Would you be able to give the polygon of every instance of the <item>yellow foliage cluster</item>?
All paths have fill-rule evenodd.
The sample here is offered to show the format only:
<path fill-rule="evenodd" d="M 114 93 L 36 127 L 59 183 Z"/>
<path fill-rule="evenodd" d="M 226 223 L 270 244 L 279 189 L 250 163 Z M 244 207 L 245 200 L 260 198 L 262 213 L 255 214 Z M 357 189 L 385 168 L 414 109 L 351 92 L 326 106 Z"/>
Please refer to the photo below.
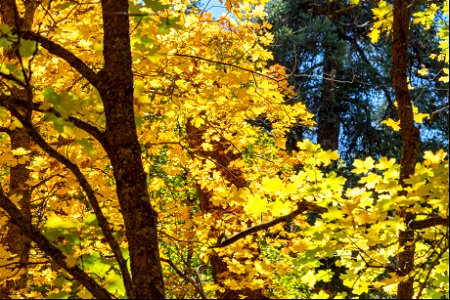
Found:
<path fill-rule="evenodd" d="M 210 13 L 187 7 L 190 1 L 160 1 L 171 8 L 158 10 L 136 1 L 130 6 L 137 11 L 130 14 L 133 63 L 135 111 L 144 167 L 149 176 L 148 187 L 152 203 L 158 212 L 161 256 L 198 281 L 209 298 L 217 291 L 266 288 L 274 297 L 298 296 L 286 280 L 293 274 L 311 289 L 319 282 L 329 282 L 333 276 L 332 270 L 321 268 L 321 259 L 337 256 L 337 265 L 347 269 L 340 277 L 356 296 L 378 287 L 390 295 L 396 291 L 392 286 L 400 281 L 393 273 L 383 277 L 385 271 L 395 269 L 392 261 L 397 254 L 398 233 L 409 225 L 392 212 L 404 208 L 425 218 L 432 214 L 448 219 L 448 160 L 445 152 L 425 152 L 424 161 L 416 165 L 416 174 L 408 180 L 409 187 L 404 190 L 398 183 L 399 166 L 394 159 L 383 157 L 355 161 L 353 172 L 361 177 L 356 186 L 346 187 L 346 178 L 325 169 L 331 164 L 341 165 L 337 151 L 327 151 L 307 139 L 297 144 L 299 152 L 287 153 L 285 132 L 295 124 L 314 126 L 312 116 L 303 103 L 288 105 L 285 100 L 295 93 L 287 83 L 284 68 L 280 66 L 267 67 L 272 56 L 266 47 L 272 40 L 269 23 L 251 21 L 265 16 L 263 5 L 268 1 L 223 1 L 233 16 L 225 15 L 215 21 Z M 105 128 L 105 118 L 99 94 L 63 60 L 41 49 L 31 61 L 33 68 L 33 100 L 42 110 L 55 109 L 61 116 L 34 111 L 33 123 L 47 142 L 79 167 L 95 191 L 125 255 L 127 255 L 127 241 L 115 189 L 114 175 L 105 151 L 97 141 L 65 119 L 72 115 L 101 129 Z M 67 256 L 67 265 L 80 265 L 117 297 L 125 295 L 118 269 L 111 258 L 111 251 L 102 236 L 96 220 L 75 177 L 61 164 L 34 145 L 30 151 L 20 149 L 10 150 L 11 140 L 3 133 L 0 137 L 0 165 L 6 169 L 28 161 L 30 173 L 29 185 L 37 188 L 33 192 L 33 221 Z M 100 71 L 103 63 L 101 23 L 96 21 L 101 13 L 99 1 L 78 4 L 55 0 L 50 3 L 56 9 L 48 10 L 43 6 L 37 10 L 33 28 L 75 54 L 95 71 Z M 58 297 L 65 293 L 88 299 L 91 295 L 85 288 L 73 283 L 38 250 L 33 250 L 30 259 L 35 265 L 29 268 L 30 290 L 21 292 L 20 297 Z M 444 267 L 445 255 L 436 259 L 436 240 L 448 235 L 442 227 L 434 226 L 420 231 L 416 261 L 418 265 L 437 260 L 435 269 L 418 268 L 414 275 L 421 279 L 438 274 Z M 215 247 L 219 242 L 248 228 L 290 214 L 303 200 L 327 211 L 319 216 L 305 210 L 288 222 L 248 236 L 226 247 Z M 195 284 L 182 279 L 171 265 L 163 265 L 167 292 L 171 298 L 196 297 Z M 234 177 L 238 173 L 245 181 L 245 186 L 238 188 L 219 170 L 219 162 L 200 154 L 214 152 L 218 142 L 226 144 L 223 156 L 239 155 L 230 161 L 227 169 Z M 371 37 L 375 43 L 381 31 L 387 30 L 392 23 L 391 6 L 385 1 L 379 1 Z M 215 284 L 209 272 L 204 271 L 213 256 L 220 257 L 228 268 L 221 285 Z M 189 122 L 202 133 L 201 151 L 191 146 L 186 128 Z M 199 188 L 209 191 L 214 210 L 201 211 L 197 193 Z M 2 109 L 0 126 L 11 129 L 21 126 Z M 250 124 L 257 117 L 265 117 L 273 126 L 270 132 Z M 436 9 L 431 5 L 430 10 L 414 17 L 426 27 Z M 8 191 L 9 174 L 2 169 L 0 179 L 3 190 Z M 448 283 L 437 282 L 433 286 L 442 291 L 448 290 Z M 312 298 L 328 297 L 324 290 L 308 295 Z M 385 124 L 398 130 L 398 123 L 389 119 Z M 8 251 L 0 248 L 0 266 Z M 425 116 L 416 110 L 416 122 L 420 123 Z M 342 293 L 335 298 L 347 297 Z"/>

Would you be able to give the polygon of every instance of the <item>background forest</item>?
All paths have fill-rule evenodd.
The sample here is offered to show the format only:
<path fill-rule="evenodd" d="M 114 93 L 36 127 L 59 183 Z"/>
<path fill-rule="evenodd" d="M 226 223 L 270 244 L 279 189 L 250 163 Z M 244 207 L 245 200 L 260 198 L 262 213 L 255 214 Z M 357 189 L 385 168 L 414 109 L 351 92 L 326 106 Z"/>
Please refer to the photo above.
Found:
<path fill-rule="evenodd" d="M 271 0 L 218 0 L 201 2 L 186 0 L 0 0 L 0 297 L 5 298 L 196 298 L 200 299 L 275 298 L 325 299 L 372 298 L 424 299 L 449 297 L 448 166 L 448 86 L 449 76 L 448 1 L 434 0 Z M 221 2 L 223 14 L 210 13 Z"/>

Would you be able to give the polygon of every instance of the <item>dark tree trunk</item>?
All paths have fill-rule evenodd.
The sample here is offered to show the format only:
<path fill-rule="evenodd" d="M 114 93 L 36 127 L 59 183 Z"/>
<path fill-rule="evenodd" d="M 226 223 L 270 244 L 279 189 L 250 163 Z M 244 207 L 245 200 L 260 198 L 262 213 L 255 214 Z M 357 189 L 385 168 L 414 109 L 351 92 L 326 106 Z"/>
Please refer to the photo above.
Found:
<path fill-rule="evenodd" d="M 104 33 L 104 68 L 99 74 L 98 88 L 103 101 L 106 119 L 105 147 L 112 165 L 116 182 L 117 194 L 125 224 L 131 262 L 131 270 L 133 286 L 133 297 L 147 299 L 164 297 L 164 286 L 158 246 L 157 227 L 157 214 L 150 204 L 146 178 L 141 159 L 141 148 L 137 137 L 133 105 L 133 81 L 127 0 L 102 0 L 102 6 Z"/>
<path fill-rule="evenodd" d="M 398 106 L 398 113 L 400 121 L 401 132 L 403 147 L 401 159 L 400 174 L 399 182 L 404 187 L 408 186 L 404 181 L 414 174 L 418 155 L 418 148 L 420 141 L 420 136 L 419 131 L 415 126 L 411 99 L 408 88 L 407 77 L 408 47 L 408 42 L 409 30 L 412 7 L 412 0 L 394 0 L 394 7 L 393 39 L 392 46 L 392 75 L 396 98 Z M 399 247 L 404 249 L 400 253 L 398 259 L 397 276 L 408 276 L 414 269 L 414 256 L 415 252 L 414 237 L 414 229 L 407 228 L 405 231 L 401 231 L 399 235 Z M 398 284 L 397 299 L 412 299 L 414 294 L 413 285 L 413 278 L 409 278 L 404 282 Z M 405 211 L 405 207 L 399 212 L 408 226 L 414 218 L 413 214 Z"/>
<path fill-rule="evenodd" d="M 340 51 L 334 47 L 324 45 L 325 51 L 323 65 L 323 72 L 322 91 L 319 104 L 318 115 L 318 143 L 326 150 L 334 150 L 338 149 L 339 143 L 340 121 L 340 101 L 336 84 L 334 81 L 343 71 L 341 57 L 336 57 Z"/>
<path fill-rule="evenodd" d="M 13 254 L 17 254 L 10 260 L 19 263 L 6 268 L 8 273 L 11 272 L 21 275 L 19 279 L 13 280 L 7 280 L 3 286 L 0 283 L 0 298 L 9 298 L 12 292 L 26 288 L 29 257 L 31 242 L 18 226 L 10 222 L 8 222 L 2 232 L 4 235 L 0 242 L 4 246 Z M 29 162 L 17 165 L 10 168 L 10 187 L 9 196 L 15 195 L 21 197 L 17 204 L 27 221 L 31 223 L 31 192 L 30 187 L 27 183 L 30 171 L 27 169 Z M 2 19 L 2 23 L 6 24 L 13 28 L 24 30 L 30 30 L 37 5 L 34 1 L 28 1 L 25 5 L 25 13 L 23 18 L 19 18 L 18 12 L 16 7 L 15 0 L 0 0 L 0 14 Z M 11 148 L 12 150 L 20 148 L 27 150 L 31 150 L 31 140 L 25 128 L 16 128 L 10 132 Z M 27 100 L 31 95 L 25 90 L 13 87 L 12 92 L 14 96 Z M 7 54 L 7 58 L 14 58 L 18 53 L 13 48 Z M 32 117 L 29 114 L 28 118 Z"/>

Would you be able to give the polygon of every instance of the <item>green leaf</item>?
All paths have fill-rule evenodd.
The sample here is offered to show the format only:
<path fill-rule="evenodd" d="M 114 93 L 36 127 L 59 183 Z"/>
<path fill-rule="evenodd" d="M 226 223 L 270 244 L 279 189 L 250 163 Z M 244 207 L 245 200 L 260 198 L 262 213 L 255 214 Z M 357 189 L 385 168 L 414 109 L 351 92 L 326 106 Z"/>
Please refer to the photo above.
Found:
<path fill-rule="evenodd" d="M 9 25 L 2 23 L 4 24 L 0 24 L 0 34 L 2 35 L 6 35 L 11 32 L 11 27 Z"/>
<path fill-rule="evenodd" d="M 51 87 L 46 87 L 42 92 L 43 95 L 45 99 L 46 99 L 51 103 L 57 105 L 55 104 L 60 104 L 61 98 L 61 96 L 56 93 Z"/>
<path fill-rule="evenodd" d="M 11 42 L 8 40 L 4 38 L 0 38 L 0 48 L 3 48 L 7 51 L 11 49 Z"/>
<path fill-rule="evenodd" d="M 166 5 L 162 4 L 159 0 L 144 0 L 144 6 L 145 6 L 152 9 L 155 12 L 161 11 L 168 8 L 169 6 L 170 5 Z"/>
<path fill-rule="evenodd" d="M 178 29 L 176 30 L 183 29 L 181 28 L 183 27 L 176 23 L 180 21 L 180 18 L 178 17 L 170 17 L 170 16 L 167 18 L 160 18 L 161 22 L 161 23 L 158 27 L 158 32 L 161 34 L 165 34 L 169 33 L 171 28 Z"/>
<path fill-rule="evenodd" d="M 84 267 L 88 269 L 93 273 L 99 276 L 100 277 L 104 277 L 106 274 L 111 268 L 115 263 L 114 259 L 106 259 L 100 256 L 101 255 L 97 253 L 93 253 L 88 255 L 84 255 L 82 260 L 83 262 Z"/>
<path fill-rule="evenodd" d="M 20 56 L 24 57 L 31 56 L 35 53 L 37 44 L 37 42 L 29 40 L 21 39 L 20 45 L 19 48 L 19 52 Z"/>
<path fill-rule="evenodd" d="M 56 293 L 52 293 L 46 296 L 48 297 L 45 298 L 50 299 L 68 299 L 70 295 L 70 293 L 64 291 L 60 291 Z"/>
<path fill-rule="evenodd" d="M 83 153 L 91 157 L 95 155 L 96 153 L 96 151 L 92 142 L 85 138 L 75 142 L 83 147 Z M 95 215 L 94 216 L 95 218 Z"/>
<path fill-rule="evenodd" d="M 73 124 L 64 120 L 64 119 L 53 114 L 48 114 L 48 116 L 47 118 L 53 122 L 54 129 L 61 133 L 65 132 L 64 131 L 64 126 L 73 126 Z"/>
<path fill-rule="evenodd" d="M 98 226 L 98 224 L 97 219 L 95 214 L 89 214 L 88 216 L 84 218 L 84 222 L 86 225 L 97 226 Z"/>

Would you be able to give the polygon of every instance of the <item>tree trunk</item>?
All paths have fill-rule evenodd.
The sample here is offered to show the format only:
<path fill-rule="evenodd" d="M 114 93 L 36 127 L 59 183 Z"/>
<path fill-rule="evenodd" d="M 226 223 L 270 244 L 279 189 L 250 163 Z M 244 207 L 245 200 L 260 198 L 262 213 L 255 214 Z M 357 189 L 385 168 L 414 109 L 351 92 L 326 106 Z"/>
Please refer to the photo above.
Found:
<path fill-rule="evenodd" d="M 188 121 L 186 125 L 186 131 L 188 138 L 189 145 L 195 155 L 206 159 L 210 159 L 214 161 L 216 165 L 216 170 L 220 172 L 225 179 L 238 188 L 243 188 L 246 182 L 240 170 L 228 167 L 232 161 L 241 158 L 241 153 L 237 154 L 225 151 L 231 144 L 222 138 L 220 141 L 213 141 L 209 142 L 213 145 L 213 150 L 209 151 L 203 150 L 201 146 L 204 141 L 202 136 L 205 131 L 205 128 L 197 128 Z M 210 258 L 213 279 L 216 284 L 225 288 L 224 292 L 216 291 L 216 297 L 219 299 L 239 299 L 243 296 L 250 299 L 267 299 L 267 297 L 262 289 L 251 290 L 249 289 L 235 290 L 225 287 L 221 283 L 224 278 L 222 274 L 228 274 L 228 279 L 231 275 L 238 282 L 244 280 L 237 274 L 228 271 L 226 262 L 220 257 L 213 254 Z M 211 213 L 214 215 L 222 215 L 226 209 L 220 206 L 216 206 L 212 205 L 210 200 L 213 194 L 210 190 L 201 187 L 200 184 L 197 184 L 197 193 L 199 200 L 202 213 Z M 221 232 L 217 230 L 210 232 L 213 238 L 220 238 Z"/>
<path fill-rule="evenodd" d="M 403 147 L 401 159 L 400 174 L 399 182 L 404 187 L 408 186 L 404 181 L 414 174 L 418 155 L 418 148 L 420 141 L 420 136 L 419 131 L 414 124 L 414 118 L 411 99 L 408 88 L 407 77 L 408 47 L 408 42 L 409 30 L 412 7 L 412 0 L 394 0 L 394 7 L 393 39 L 392 46 L 392 75 L 399 115 Z M 414 269 L 414 256 L 415 252 L 414 237 L 414 230 L 408 228 L 404 231 L 401 231 L 399 235 L 399 247 L 403 250 L 399 253 L 397 271 L 397 276 L 408 276 Z M 414 294 L 413 285 L 413 278 L 409 278 L 404 282 L 398 284 L 397 299 L 412 299 Z M 406 207 L 399 211 L 408 227 L 415 215 L 405 211 Z"/>
<path fill-rule="evenodd" d="M 133 80 L 128 13 L 128 0 L 102 0 L 102 7 L 104 34 L 104 67 L 99 74 L 98 88 L 103 101 L 106 119 L 105 148 L 111 161 L 116 181 L 117 194 L 125 224 L 130 256 L 133 287 L 133 297 L 147 299 L 164 297 L 164 286 L 158 246 L 157 227 L 157 214 L 150 204 L 146 178 L 141 159 L 141 148 L 137 137 L 133 106 Z"/>
<path fill-rule="evenodd" d="M 21 275 L 18 279 L 6 280 L 6 283 L 0 285 L 0 298 L 9 298 L 13 292 L 25 288 L 27 284 L 27 279 L 29 256 L 31 245 L 31 241 L 21 230 L 18 226 L 8 221 L 3 227 L 3 235 L 0 242 L 11 254 L 18 255 L 7 260 L 11 262 L 16 262 L 19 264 L 6 267 L 6 274 L 12 274 Z M 21 198 L 17 204 L 27 221 L 31 222 L 32 218 L 31 213 L 31 192 L 30 187 L 27 183 L 30 171 L 27 169 L 29 162 L 17 165 L 10 168 L 10 183 L 9 196 L 15 195 Z M 34 1 L 27 1 L 25 4 L 25 13 L 23 18 L 19 18 L 15 0 L 0 0 L 0 14 L 2 19 L 2 23 L 6 24 L 13 28 L 24 30 L 30 30 L 37 5 Z M 27 150 L 31 150 L 31 140 L 25 128 L 16 128 L 10 132 L 11 148 L 12 150 L 20 148 Z M 26 99 L 32 96 L 25 90 L 12 87 L 12 92 L 14 96 Z M 11 59 L 18 55 L 14 47 L 7 54 L 7 59 Z"/>
<path fill-rule="evenodd" d="M 334 150 L 338 149 L 339 143 L 340 121 L 340 101 L 337 88 L 334 81 L 337 76 L 341 75 L 343 71 L 342 58 L 335 56 L 339 56 L 340 50 L 333 47 L 324 45 L 325 51 L 323 65 L 323 72 L 322 91 L 319 104 L 318 117 L 318 143 L 326 150 Z"/>

